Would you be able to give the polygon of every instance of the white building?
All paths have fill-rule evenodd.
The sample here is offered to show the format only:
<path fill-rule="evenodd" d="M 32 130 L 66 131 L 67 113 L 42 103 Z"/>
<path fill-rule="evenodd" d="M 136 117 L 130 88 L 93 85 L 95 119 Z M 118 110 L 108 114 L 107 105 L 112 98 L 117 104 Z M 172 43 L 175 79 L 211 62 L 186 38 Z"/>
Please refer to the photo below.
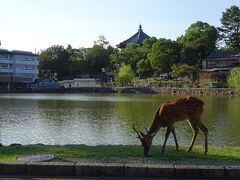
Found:
<path fill-rule="evenodd" d="M 99 80 L 97 80 L 93 78 L 83 78 L 79 79 L 67 80 L 59 81 L 61 87 L 67 88 L 71 88 L 86 87 L 101 87 Z"/>
<path fill-rule="evenodd" d="M 4 49 L 0 49 L 0 89 L 23 89 L 28 87 L 28 85 L 38 79 L 39 72 L 38 65 L 39 64 L 38 59 L 38 55 L 34 54 L 31 52 L 14 50 L 12 51 Z"/>

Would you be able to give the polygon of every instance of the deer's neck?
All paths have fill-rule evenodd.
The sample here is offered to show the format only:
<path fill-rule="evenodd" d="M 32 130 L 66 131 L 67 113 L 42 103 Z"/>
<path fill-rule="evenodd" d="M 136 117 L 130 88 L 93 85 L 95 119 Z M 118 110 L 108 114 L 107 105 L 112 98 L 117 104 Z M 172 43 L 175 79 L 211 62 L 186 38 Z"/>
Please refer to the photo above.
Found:
<path fill-rule="evenodd" d="M 161 127 L 160 123 L 159 123 L 156 121 L 154 121 L 151 126 L 148 133 L 148 136 L 153 138 L 156 134 L 160 128 Z"/>

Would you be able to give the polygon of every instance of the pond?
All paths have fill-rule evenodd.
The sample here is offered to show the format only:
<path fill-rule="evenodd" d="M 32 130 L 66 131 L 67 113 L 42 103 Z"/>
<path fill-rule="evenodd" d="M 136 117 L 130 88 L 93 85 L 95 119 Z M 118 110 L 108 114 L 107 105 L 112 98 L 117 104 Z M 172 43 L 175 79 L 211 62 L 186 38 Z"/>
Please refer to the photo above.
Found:
<path fill-rule="evenodd" d="M 136 128 L 142 130 L 146 127 L 149 128 L 154 116 L 158 105 L 174 97 L 167 95 L 148 95 L 126 94 L 0 94 L 0 143 L 7 145 L 14 143 L 29 144 L 34 144 L 39 143 L 55 145 L 73 144 L 102 145 L 112 144 L 113 145 L 122 144 L 127 145 L 140 143 L 132 129 L 132 123 L 135 123 Z M 240 137 L 239 133 L 240 127 L 240 97 L 199 96 L 205 103 L 205 110 L 203 116 L 203 122 L 209 129 L 209 144 L 221 146 L 239 146 L 240 142 Z M 192 132 L 186 120 L 175 124 L 177 137 L 180 145 L 187 145 L 191 143 Z M 163 142 L 166 129 L 162 128 L 154 139 L 153 144 L 162 144 Z M 196 144 L 202 144 L 204 139 L 201 131 L 197 138 Z M 167 145 L 174 145 L 174 140 L 171 134 Z"/>

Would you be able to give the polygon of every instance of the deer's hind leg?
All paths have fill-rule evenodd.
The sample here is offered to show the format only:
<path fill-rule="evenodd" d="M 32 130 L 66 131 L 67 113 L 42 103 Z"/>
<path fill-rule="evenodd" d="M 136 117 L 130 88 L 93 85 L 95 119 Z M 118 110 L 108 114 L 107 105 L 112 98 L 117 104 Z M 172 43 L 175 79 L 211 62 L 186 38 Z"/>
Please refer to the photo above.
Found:
<path fill-rule="evenodd" d="M 190 145 L 188 149 L 188 152 L 191 152 L 195 142 L 196 138 L 198 134 L 199 130 L 198 126 L 193 122 L 195 121 L 190 120 L 188 121 L 191 128 L 193 132 L 192 140 Z"/>

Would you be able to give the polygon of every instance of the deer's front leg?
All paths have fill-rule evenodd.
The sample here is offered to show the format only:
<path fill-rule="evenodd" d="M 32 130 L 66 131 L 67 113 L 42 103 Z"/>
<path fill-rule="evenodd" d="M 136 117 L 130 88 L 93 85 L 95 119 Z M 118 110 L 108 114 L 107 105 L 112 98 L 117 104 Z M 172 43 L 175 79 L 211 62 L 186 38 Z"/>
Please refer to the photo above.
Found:
<path fill-rule="evenodd" d="M 189 122 L 191 129 L 192 127 L 193 135 L 192 140 L 190 145 L 188 149 L 188 152 L 191 152 L 195 142 L 197 136 L 199 131 L 199 127 L 198 129 L 197 124 L 196 126 L 193 122 L 189 121 L 190 123 Z"/>
<path fill-rule="evenodd" d="M 175 130 L 174 126 L 172 129 L 172 133 L 174 137 L 176 147 L 176 151 L 178 151 L 179 147 L 176 136 Z"/>
<path fill-rule="evenodd" d="M 168 127 L 167 126 L 167 131 L 166 131 L 164 143 L 162 149 L 161 153 L 163 154 L 165 149 L 166 143 L 170 133 L 172 130 L 172 128 Z"/>
<path fill-rule="evenodd" d="M 205 152 L 203 153 L 207 154 L 208 150 L 208 128 L 201 123 L 200 122 L 199 127 L 203 132 L 205 137 Z"/>

